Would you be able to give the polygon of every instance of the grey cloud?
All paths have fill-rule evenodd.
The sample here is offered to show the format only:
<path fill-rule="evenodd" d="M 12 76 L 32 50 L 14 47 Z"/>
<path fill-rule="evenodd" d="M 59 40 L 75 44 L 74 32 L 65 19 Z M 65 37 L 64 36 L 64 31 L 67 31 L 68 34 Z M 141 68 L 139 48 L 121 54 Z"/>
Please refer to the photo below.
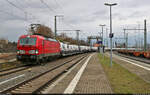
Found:
<path fill-rule="evenodd" d="M 9 39 L 13 41 L 17 41 L 17 37 L 25 33 L 28 33 L 25 31 L 28 27 L 29 29 L 29 24 L 34 23 L 38 23 L 38 19 L 41 23 L 51 27 L 53 30 L 54 24 L 54 15 L 60 15 L 58 14 L 64 15 L 64 17 L 65 21 L 63 22 L 63 20 L 58 20 L 58 25 L 60 29 L 69 28 L 73 28 L 68 25 L 69 24 L 75 25 L 72 27 L 75 29 L 81 29 L 86 32 L 85 38 L 89 35 L 97 35 L 101 28 L 97 28 L 99 24 L 106 24 L 108 28 L 109 26 L 109 7 L 105 6 L 103 2 L 116 2 L 119 4 L 118 5 L 112 8 L 113 25 L 113 29 L 116 34 L 119 34 L 122 30 L 120 29 L 120 25 L 124 25 L 124 24 L 132 27 L 132 23 L 133 24 L 140 20 L 143 21 L 144 16 L 145 17 L 149 17 L 149 13 L 150 6 L 149 8 L 150 1 L 148 0 L 56 0 L 58 2 L 55 2 L 55 0 L 43 0 L 44 1 L 48 4 L 51 9 L 51 10 L 47 8 L 44 4 L 42 4 L 40 0 L 8 0 L 14 3 L 21 8 L 31 14 L 27 14 L 28 19 L 29 23 L 25 21 L 25 16 L 23 12 L 7 3 L 5 0 L 1 0 L 0 3 L 0 9 L 10 13 L 12 13 L 16 16 L 14 16 L 10 14 L 0 12 L 0 21 L 4 23 L 0 25 L 1 30 L 0 33 L 0 37 L 4 36 L 8 36 L 8 40 Z M 37 19 L 32 19 L 34 18 L 33 15 Z M 66 26 L 65 24 L 64 24 L 63 23 L 67 23 Z M 57 11 L 55 12 L 52 11 Z"/>

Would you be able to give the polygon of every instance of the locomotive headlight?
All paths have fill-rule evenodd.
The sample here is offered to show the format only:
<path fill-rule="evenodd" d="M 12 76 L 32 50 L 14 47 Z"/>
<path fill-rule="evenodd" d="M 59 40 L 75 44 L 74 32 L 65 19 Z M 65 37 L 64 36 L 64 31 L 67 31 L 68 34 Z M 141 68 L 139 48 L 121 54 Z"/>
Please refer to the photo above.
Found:
<path fill-rule="evenodd" d="M 35 53 L 38 54 L 39 53 L 38 50 L 35 50 Z"/>
<path fill-rule="evenodd" d="M 24 50 L 20 50 L 16 53 L 25 54 L 25 51 Z"/>
<path fill-rule="evenodd" d="M 19 50 L 17 50 L 17 54 L 21 53 L 19 51 Z"/>

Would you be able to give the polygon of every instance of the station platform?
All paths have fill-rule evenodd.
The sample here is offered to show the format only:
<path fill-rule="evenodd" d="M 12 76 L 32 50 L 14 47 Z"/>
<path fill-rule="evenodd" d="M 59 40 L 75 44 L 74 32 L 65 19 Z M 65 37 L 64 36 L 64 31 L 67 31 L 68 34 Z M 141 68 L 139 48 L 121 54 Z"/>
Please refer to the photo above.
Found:
<path fill-rule="evenodd" d="M 82 76 L 81 76 L 80 80 L 75 89 L 74 93 L 106 93 L 104 94 L 108 93 L 112 93 L 112 91 L 108 80 L 106 75 L 105 74 L 105 73 L 99 61 L 99 59 L 97 53 L 95 53 L 91 58 L 89 61 L 88 65 L 86 67 L 85 71 L 84 71 Z"/>
<path fill-rule="evenodd" d="M 50 94 L 54 93 L 58 94 L 57 93 L 71 94 L 73 93 L 78 94 L 97 93 L 113 93 L 112 89 L 105 73 L 101 65 L 98 57 L 98 53 L 92 53 L 79 64 L 71 70 L 69 71 L 67 71 L 66 75 L 63 76 L 51 85 L 44 91 L 42 92 L 43 94 L 50 93 Z"/>

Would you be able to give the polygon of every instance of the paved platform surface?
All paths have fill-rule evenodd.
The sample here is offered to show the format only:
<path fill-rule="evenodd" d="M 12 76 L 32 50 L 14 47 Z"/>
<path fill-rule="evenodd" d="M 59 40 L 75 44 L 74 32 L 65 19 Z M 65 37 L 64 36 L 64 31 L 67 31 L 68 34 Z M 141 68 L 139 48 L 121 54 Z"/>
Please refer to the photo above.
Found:
<path fill-rule="evenodd" d="M 71 71 L 70 72 L 66 77 L 62 78 L 62 80 L 53 84 L 54 85 L 50 85 L 47 89 L 48 90 L 42 93 L 78 93 L 76 94 L 81 93 L 113 93 L 113 92 L 110 85 L 108 80 L 106 76 L 100 63 L 99 64 L 99 59 L 97 55 L 97 53 L 92 53 L 94 54 L 91 54 L 79 64 Z M 81 73 L 81 77 L 77 77 L 80 79 L 77 79 L 75 79 L 78 74 L 80 70 L 86 63 L 87 63 L 87 64 L 84 69 L 82 75 Z M 74 79 L 77 82 L 75 86 L 75 82 L 72 84 L 71 84 Z M 67 92 L 69 91 L 65 89 L 69 89 L 71 91 Z M 78 82 L 77 80 L 80 80 Z M 73 88 L 74 85 L 74 90 Z"/>
<path fill-rule="evenodd" d="M 97 55 L 97 54 L 98 53 L 94 54 L 88 64 L 83 74 L 80 79 L 79 83 L 78 83 L 74 92 L 75 93 L 112 93 L 111 86 L 110 88 L 109 82 L 100 63 L 99 64 L 99 59 Z"/>

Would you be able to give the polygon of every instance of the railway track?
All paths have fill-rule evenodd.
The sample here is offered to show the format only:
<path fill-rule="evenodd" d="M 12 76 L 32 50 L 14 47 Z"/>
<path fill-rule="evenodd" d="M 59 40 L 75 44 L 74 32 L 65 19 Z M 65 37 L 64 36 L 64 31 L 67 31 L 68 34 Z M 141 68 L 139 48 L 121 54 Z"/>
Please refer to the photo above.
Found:
<path fill-rule="evenodd" d="M 21 71 L 26 70 L 30 68 L 35 67 L 33 66 L 22 65 L 20 66 L 19 66 L 7 69 L 3 70 L 0 71 L 0 77 L 1 77 L 15 73 Z"/>
<path fill-rule="evenodd" d="M 55 66 L 52 68 L 40 74 L 29 79 L 19 83 L 14 86 L 11 87 L 0 92 L 1 93 L 40 93 L 41 90 L 47 85 L 51 83 L 64 73 L 67 71 L 76 64 L 85 58 L 87 55 L 82 56 L 84 55 L 80 56 L 79 56 L 75 58 L 71 59 L 70 60 L 56 66 Z"/>
<path fill-rule="evenodd" d="M 120 54 L 121 53 L 114 52 L 114 54 L 124 57 L 138 61 L 143 62 L 147 64 L 150 64 L 150 60 L 149 60 L 145 58 L 141 58 L 132 56 Z"/>
<path fill-rule="evenodd" d="M 24 66 L 20 66 L 12 68 L 5 70 L 0 71 L 0 77 L 7 75 L 9 75 L 13 73 L 14 73 L 25 70 L 30 68 L 32 67 L 26 67 L 26 65 L 22 65 Z"/>
<path fill-rule="evenodd" d="M 21 66 L 13 67 L 7 69 L 1 70 L 0 69 L 0 73 L 3 72 L 8 71 L 13 69 L 22 67 L 22 64 Z"/>

